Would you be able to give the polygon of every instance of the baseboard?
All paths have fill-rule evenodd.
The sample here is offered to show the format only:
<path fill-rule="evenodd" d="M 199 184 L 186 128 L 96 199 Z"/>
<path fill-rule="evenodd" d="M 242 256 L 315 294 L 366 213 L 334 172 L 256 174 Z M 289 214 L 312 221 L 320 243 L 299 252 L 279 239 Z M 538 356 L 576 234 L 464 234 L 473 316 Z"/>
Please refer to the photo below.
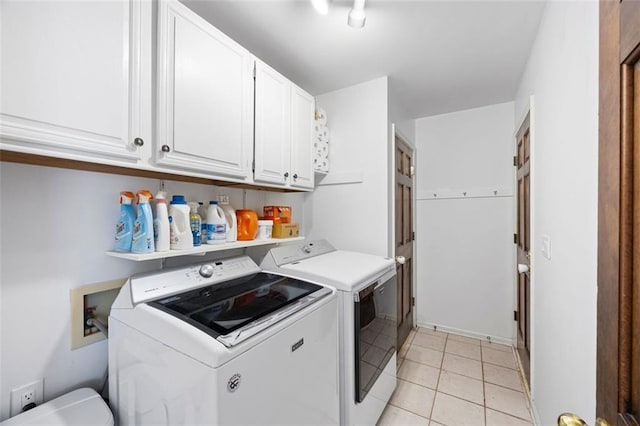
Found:
<path fill-rule="evenodd" d="M 478 339 L 495 343 L 502 344 L 510 346 L 514 346 L 515 342 L 511 339 L 496 336 L 492 336 L 488 335 L 461 329 L 454 328 L 431 323 L 423 323 L 417 322 L 417 326 L 420 327 L 433 329 L 434 327 L 438 330 L 445 332 L 456 334 L 464 336 Z"/>
<path fill-rule="evenodd" d="M 531 414 L 532 418 L 533 425 L 542 425 L 539 414 L 534 401 L 532 395 L 531 389 L 526 380 L 524 376 L 524 370 L 522 366 L 522 362 L 519 355 L 518 351 L 514 349 L 514 353 L 518 364 L 518 368 L 524 388 L 526 397 L 527 397 L 528 407 Z"/>

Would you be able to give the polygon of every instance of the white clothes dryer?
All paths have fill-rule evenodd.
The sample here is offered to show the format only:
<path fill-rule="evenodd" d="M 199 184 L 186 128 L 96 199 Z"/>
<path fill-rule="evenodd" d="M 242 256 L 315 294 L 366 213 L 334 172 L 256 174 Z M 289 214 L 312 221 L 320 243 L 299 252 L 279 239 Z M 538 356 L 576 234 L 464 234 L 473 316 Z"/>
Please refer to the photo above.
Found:
<path fill-rule="evenodd" d="M 339 345 L 340 353 L 340 421 L 341 425 L 375 425 L 396 387 L 397 329 L 397 287 L 395 263 L 393 259 L 356 252 L 337 250 L 325 240 L 281 246 L 271 249 L 261 262 L 262 270 L 336 288 L 338 292 Z"/>
<path fill-rule="evenodd" d="M 263 273 L 249 257 L 243 256 L 209 263 L 132 276 L 122 288 L 112 307 L 109 325 L 110 403 L 119 425 L 335 425 L 339 423 L 339 399 L 337 350 L 336 289 L 272 273 Z"/>

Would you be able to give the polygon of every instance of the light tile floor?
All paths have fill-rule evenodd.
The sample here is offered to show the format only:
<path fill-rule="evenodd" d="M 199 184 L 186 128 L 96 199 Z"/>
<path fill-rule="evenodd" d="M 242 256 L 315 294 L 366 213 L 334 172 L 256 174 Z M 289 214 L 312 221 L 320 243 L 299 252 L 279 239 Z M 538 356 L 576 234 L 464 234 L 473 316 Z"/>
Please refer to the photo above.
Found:
<path fill-rule="evenodd" d="M 521 426 L 532 425 L 531 416 L 521 377 L 512 347 L 425 328 L 412 330 L 404 346 L 398 354 L 398 381 L 397 388 L 378 422 L 379 426 L 397 425 L 446 426 Z"/>

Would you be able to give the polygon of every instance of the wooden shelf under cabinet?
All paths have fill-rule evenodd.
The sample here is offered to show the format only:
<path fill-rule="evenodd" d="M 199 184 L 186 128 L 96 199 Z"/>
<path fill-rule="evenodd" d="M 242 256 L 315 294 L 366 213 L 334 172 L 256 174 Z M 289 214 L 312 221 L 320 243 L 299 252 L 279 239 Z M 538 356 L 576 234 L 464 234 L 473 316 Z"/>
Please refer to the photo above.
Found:
<path fill-rule="evenodd" d="M 304 237 L 294 237 L 290 238 L 272 238 L 261 240 L 242 241 L 230 242 L 212 245 L 206 244 L 188 249 L 180 250 L 172 250 L 164 252 L 155 252 L 147 254 L 128 253 L 112 251 L 105 253 L 109 256 L 135 261 L 143 261 L 173 257 L 184 256 L 192 256 L 203 255 L 210 252 L 220 251 L 273 244 L 305 240 Z"/>

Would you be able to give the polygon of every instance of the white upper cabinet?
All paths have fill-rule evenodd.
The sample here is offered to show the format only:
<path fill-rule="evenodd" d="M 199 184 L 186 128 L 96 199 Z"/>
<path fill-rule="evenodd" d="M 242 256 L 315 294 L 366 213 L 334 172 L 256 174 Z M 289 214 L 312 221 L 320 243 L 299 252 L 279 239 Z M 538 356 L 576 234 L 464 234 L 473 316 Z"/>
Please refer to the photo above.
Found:
<path fill-rule="evenodd" d="M 292 113 L 291 126 L 291 177 L 290 184 L 292 187 L 305 189 L 313 189 L 314 185 L 313 156 L 313 139 L 314 133 L 313 129 L 315 110 L 315 102 L 312 96 L 295 85 L 292 87 L 291 102 L 291 109 Z"/>
<path fill-rule="evenodd" d="M 255 125 L 254 148 L 254 181 L 259 182 L 270 183 L 292 188 L 313 189 L 312 137 L 313 129 L 314 101 L 312 97 L 280 74 L 261 61 L 256 60 L 255 71 Z"/>
<path fill-rule="evenodd" d="M 254 174 L 254 181 L 280 184 L 284 185 L 288 183 L 290 174 L 291 118 L 291 82 L 261 61 L 255 60 L 255 119 L 254 154 L 255 163 Z"/>
<path fill-rule="evenodd" d="M 140 146 L 148 142 L 141 132 L 141 90 L 145 76 L 141 72 L 141 11 L 150 5 L 137 0 L 123 1 L 4 1 L 0 4 L 1 28 L 1 75 L 2 101 L 0 107 L 0 120 L 1 148 L 21 152 L 83 159 L 96 157 L 135 163 L 140 157 Z"/>
<path fill-rule="evenodd" d="M 160 164 L 244 180 L 250 179 L 251 171 L 253 116 L 253 61 L 249 52 L 212 26 L 185 6 L 178 2 L 161 0 L 159 12 L 158 65 L 158 122 L 155 152 L 156 161 Z"/>

